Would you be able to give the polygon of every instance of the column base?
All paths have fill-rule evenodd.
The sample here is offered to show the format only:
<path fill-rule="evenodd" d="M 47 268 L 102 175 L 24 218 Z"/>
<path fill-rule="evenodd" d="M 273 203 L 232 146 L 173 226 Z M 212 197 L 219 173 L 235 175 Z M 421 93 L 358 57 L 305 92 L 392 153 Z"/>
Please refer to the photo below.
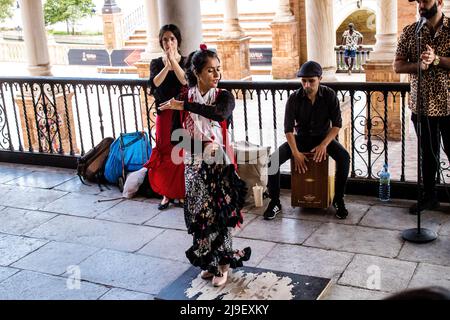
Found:
<path fill-rule="evenodd" d="M 50 63 L 43 65 L 32 65 L 28 66 L 28 70 L 31 76 L 52 76 L 51 67 Z"/>
<path fill-rule="evenodd" d="M 323 82 L 338 82 L 338 80 L 336 76 L 336 68 L 334 67 L 326 67 L 328 68 L 323 68 L 322 81 Z"/>
<path fill-rule="evenodd" d="M 366 82 L 400 82 L 401 79 L 400 74 L 395 73 L 393 69 L 392 62 L 374 61 L 369 61 L 364 67 L 366 74 Z M 389 95 L 387 103 L 388 109 L 388 126 L 387 130 L 388 134 L 388 140 L 395 141 L 401 141 L 402 135 L 401 109 L 402 103 L 402 98 L 398 95 L 394 101 L 393 95 Z M 371 98 L 372 115 L 377 113 L 381 117 L 380 121 L 373 122 L 371 134 L 373 140 L 377 136 L 384 138 L 384 130 L 385 130 L 383 122 L 385 111 L 385 103 L 383 93 L 374 93 Z M 406 126 L 405 130 L 408 131 L 409 121 L 407 121 L 402 125 Z M 366 136 L 368 133 L 366 128 L 366 130 Z"/>
<path fill-rule="evenodd" d="M 217 42 L 217 51 L 222 64 L 223 74 L 223 79 L 230 80 L 251 80 L 249 47 L 250 37 L 243 37 L 245 38 L 233 39 L 226 39 L 220 38 Z"/>

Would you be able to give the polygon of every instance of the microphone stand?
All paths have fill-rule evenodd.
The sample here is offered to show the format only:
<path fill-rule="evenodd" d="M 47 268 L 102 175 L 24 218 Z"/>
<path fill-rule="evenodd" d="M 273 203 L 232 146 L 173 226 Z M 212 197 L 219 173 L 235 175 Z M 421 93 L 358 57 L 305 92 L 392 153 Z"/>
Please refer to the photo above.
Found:
<path fill-rule="evenodd" d="M 417 42 L 418 64 L 417 68 L 418 78 L 418 82 L 416 102 L 417 122 L 417 172 L 417 228 L 410 229 L 403 231 L 402 238 L 407 241 L 415 243 L 427 243 L 437 239 L 437 234 L 432 230 L 421 228 L 421 212 L 420 207 L 422 200 L 421 183 L 422 185 L 422 147 L 421 143 L 422 135 L 422 101 L 421 88 L 423 76 L 421 66 L 421 58 L 420 60 L 422 45 L 422 28 L 419 24 L 419 28 L 417 31 Z"/>

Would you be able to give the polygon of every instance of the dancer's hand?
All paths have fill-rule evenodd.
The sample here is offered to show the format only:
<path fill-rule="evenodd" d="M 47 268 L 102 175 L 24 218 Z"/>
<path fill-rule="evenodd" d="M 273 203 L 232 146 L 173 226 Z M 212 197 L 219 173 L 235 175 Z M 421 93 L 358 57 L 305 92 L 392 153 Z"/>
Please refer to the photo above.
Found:
<path fill-rule="evenodd" d="M 168 101 L 161 104 L 159 109 L 162 111 L 167 110 L 180 110 L 180 111 L 184 110 L 184 102 L 182 101 L 177 100 L 173 98 Z"/>

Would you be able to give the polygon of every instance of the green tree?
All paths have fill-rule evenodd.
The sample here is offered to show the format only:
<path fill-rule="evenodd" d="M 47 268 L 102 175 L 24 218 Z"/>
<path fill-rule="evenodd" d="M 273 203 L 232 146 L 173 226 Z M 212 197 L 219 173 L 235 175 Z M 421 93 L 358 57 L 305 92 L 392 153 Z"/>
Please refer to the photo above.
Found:
<path fill-rule="evenodd" d="M 12 11 L 13 5 L 15 2 L 15 0 L 0 0 L 0 22 L 2 22 L 8 18 L 12 17 L 13 12 Z"/>
<path fill-rule="evenodd" d="M 70 26 L 71 28 L 71 33 L 75 35 L 75 22 L 85 17 L 92 16 L 94 12 L 95 5 L 92 0 L 47 0 L 44 5 L 44 15 L 45 23 L 48 25 L 54 24 L 58 22 L 66 22 L 67 32 L 70 33 Z"/>

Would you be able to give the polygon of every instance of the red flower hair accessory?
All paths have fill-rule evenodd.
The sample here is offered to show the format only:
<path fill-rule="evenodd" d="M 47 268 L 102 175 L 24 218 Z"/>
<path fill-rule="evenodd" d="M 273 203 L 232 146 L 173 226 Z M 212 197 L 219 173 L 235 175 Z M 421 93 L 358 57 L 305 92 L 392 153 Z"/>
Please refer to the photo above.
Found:
<path fill-rule="evenodd" d="M 201 45 L 200 43 L 200 50 L 205 51 L 208 49 L 206 44 L 202 43 Z"/>

